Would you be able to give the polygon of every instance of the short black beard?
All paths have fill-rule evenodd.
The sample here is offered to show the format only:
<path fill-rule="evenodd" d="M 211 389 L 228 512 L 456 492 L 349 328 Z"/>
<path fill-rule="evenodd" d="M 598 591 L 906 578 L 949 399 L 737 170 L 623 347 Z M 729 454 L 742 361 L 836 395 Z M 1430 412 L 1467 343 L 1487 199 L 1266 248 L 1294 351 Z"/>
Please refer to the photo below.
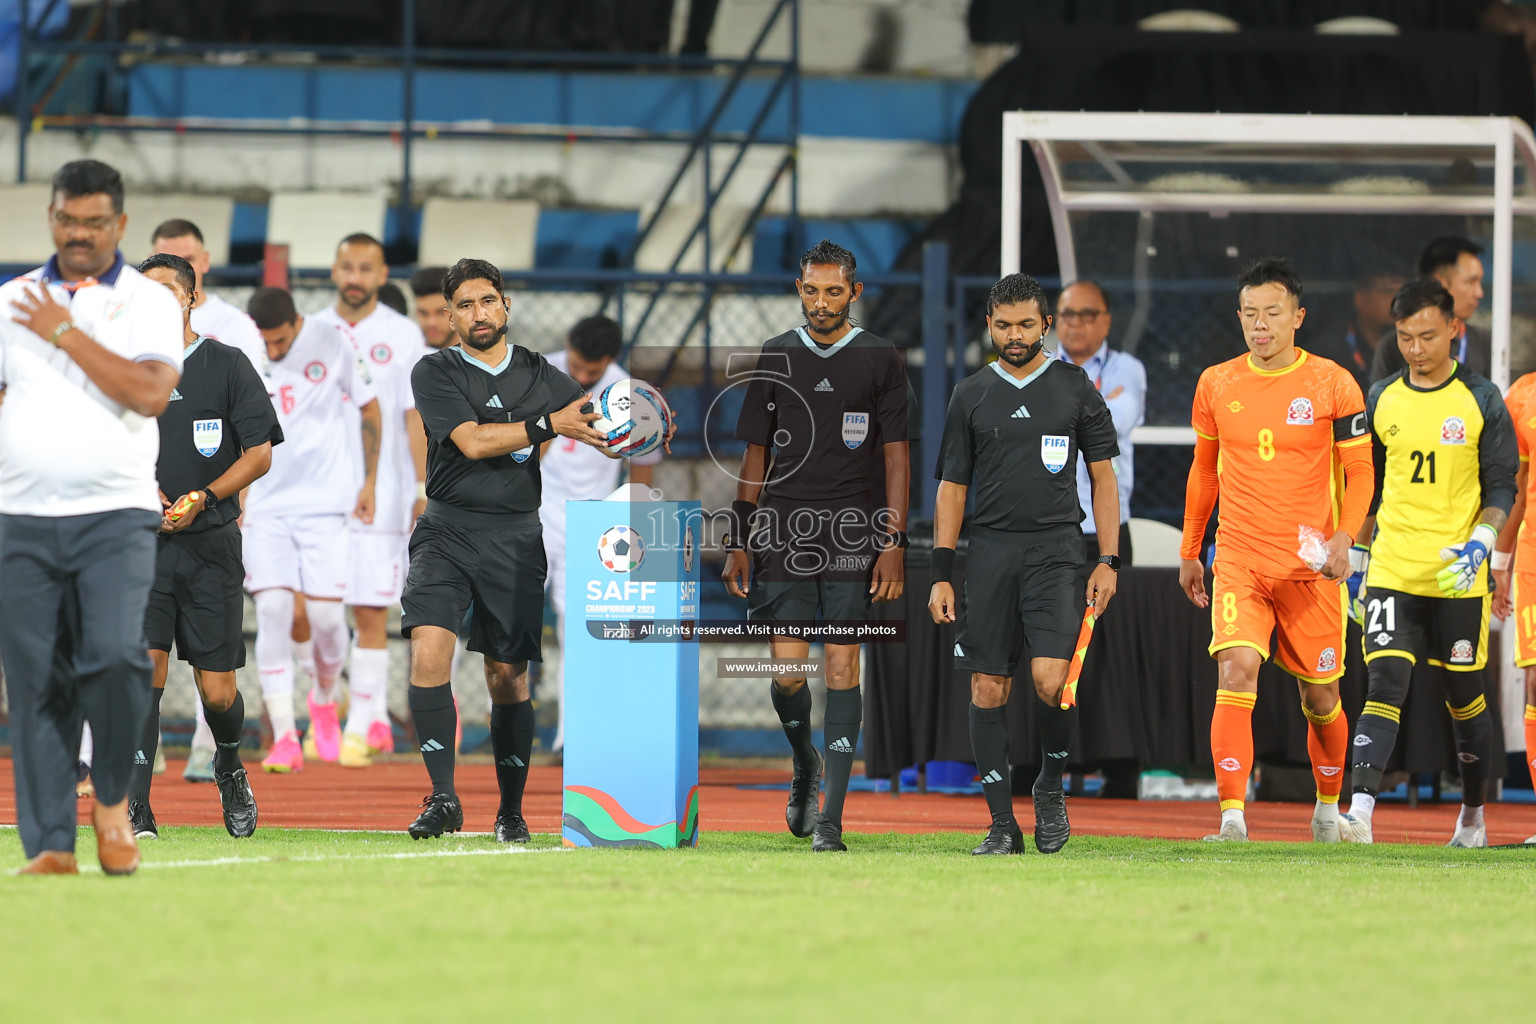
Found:
<path fill-rule="evenodd" d="M 463 344 L 477 351 L 486 351 L 507 335 L 507 326 L 504 324 L 490 336 L 489 340 L 482 344 L 476 342 L 472 333 L 462 338 Z"/>
<path fill-rule="evenodd" d="M 1043 336 L 1025 347 L 1024 353 L 1017 361 L 1005 353 L 1005 346 L 999 346 L 994 342 L 994 347 L 999 359 L 1014 367 L 1022 367 L 1026 365 L 1036 357 L 1043 346 Z"/>
<path fill-rule="evenodd" d="M 841 312 L 836 315 L 830 326 L 816 327 L 809 311 L 802 302 L 802 312 L 807 328 L 817 334 L 833 334 L 847 324 L 850 318 L 850 306 L 845 306 Z"/>

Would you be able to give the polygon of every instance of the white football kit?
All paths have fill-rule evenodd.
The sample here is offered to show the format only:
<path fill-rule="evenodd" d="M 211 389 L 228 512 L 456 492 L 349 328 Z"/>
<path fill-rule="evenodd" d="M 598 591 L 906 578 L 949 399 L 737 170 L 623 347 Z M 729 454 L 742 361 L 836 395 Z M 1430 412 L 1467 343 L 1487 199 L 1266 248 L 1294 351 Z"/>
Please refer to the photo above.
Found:
<path fill-rule="evenodd" d="M 313 319 L 332 326 L 349 342 L 371 376 L 379 403 L 382 427 L 375 491 L 375 515 L 371 525 L 354 518 L 349 521 L 350 563 L 346 603 L 354 606 L 387 607 L 400 602 L 406 574 L 406 551 L 417 490 L 416 469 L 405 428 L 405 411 L 416 408 L 410 378 L 416 362 L 430 351 L 416 323 L 380 303 L 370 315 L 352 325 L 331 308 L 313 314 Z M 357 472 L 361 478 L 361 453 L 359 449 Z"/>
<path fill-rule="evenodd" d="M 264 341 L 253 320 L 242 310 L 211 293 L 205 293 L 204 301 L 193 309 L 191 315 L 191 326 L 198 335 L 219 341 L 242 351 L 260 373 L 264 374 L 268 360 Z"/>
<path fill-rule="evenodd" d="M 270 471 L 251 485 L 245 502 L 243 531 L 247 589 L 252 592 L 281 587 L 318 598 L 337 600 L 345 596 L 348 571 L 348 522 L 362 481 L 351 451 L 362 444 L 356 428 L 347 418 L 344 399 L 361 408 L 376 398 L 371 376 L 348 342 L 331 324 L 305 317 L 301 331 L 284 358 L 268 364 L 265 380 L 285 437 L 284 444 L 274 448 Z"/>

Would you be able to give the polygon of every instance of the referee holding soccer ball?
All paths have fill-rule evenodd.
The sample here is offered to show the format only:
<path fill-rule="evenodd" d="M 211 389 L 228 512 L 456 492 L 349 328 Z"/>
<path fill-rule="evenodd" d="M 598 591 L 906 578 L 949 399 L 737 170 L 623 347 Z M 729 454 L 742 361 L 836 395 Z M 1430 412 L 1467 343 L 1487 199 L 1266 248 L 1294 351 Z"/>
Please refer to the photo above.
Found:
<path fill-rule="evenodd" d="M 498 842 L 527 842 L 530 836 L 520 808 L 535 731 L 526 662 L 540 659 L 546 565 L 540 521 L 540 446 L 558 434 L 607 450 L 603 434 L 590 425 L 599 414 L 582 410 L 589 400 L 579 385 L 536 353 L 506 342 L 508 307 L 499 270 L 484 260 L 464 259 L 449 270 L 442 283 L 452 329 L 460 344 L 423 356 L 412 372 L 412 388 L 427 437 L 427 507 L 410 537 L 410 566 L 402 602 L 402 632 L 412 642 L 409 705 L 432 790 L 408 832 L 413 838 L 434 837 L 463 829 L 463 809 L 454 788 L 456 714 L 449 684 L 456 634 L 471 608 L 468 648 L 483 653 L 492 708 L 491 740 L 501 798 L 494 831 Z"/>
<path fill-rule="evenodd" d="M 992 820 L 986 839 L 972 852 L 979 855 L 1022 853 L 1024 840 L 1013 813 L 1005 708 L 1018 658 L 1028 649 L 1044 763 L 1034 786 L 1035 844 L 1042 854 L 1059 852 L 1071 835 L 1061 783 L 1072 731 L 1072 712 L 1059 707 L 1086 602 L 1102 612 L 1117 588 L 1119 501 L 1112 460 L 1118 453 L 1116 430 L 1105 402 L 1081 367 L 1045 355 L 1042 342 L 1051 325 L 1047 298 L 1035 278 L 1016 273 L 1000 280 L 989 294 L 987 326 L 998 360 L 960 382 L 951 396 L 939 458 L 930 610 L 936 624 L 956 621 L 957 608 L 951 577 L 968 491 L 975 490 L 965 585 L 965 621 L 954 648 L 955 667 L 972 671 L 970 719 L 973 750 Z M 1077 458 L 1087 461 L 1101 557 L 1085 581 L 1082 512 L 1076 492 Z"/>

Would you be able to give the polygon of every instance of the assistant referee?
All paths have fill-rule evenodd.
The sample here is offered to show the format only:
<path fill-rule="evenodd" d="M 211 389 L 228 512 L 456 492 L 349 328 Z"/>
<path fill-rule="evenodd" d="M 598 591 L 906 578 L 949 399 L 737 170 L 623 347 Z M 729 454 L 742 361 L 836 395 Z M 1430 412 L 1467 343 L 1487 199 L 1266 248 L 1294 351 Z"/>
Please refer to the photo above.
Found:
<path fill-rule="evenodd" d="M 1039 706 L 1036 711 L 1044 763 L 1032 789 L 1035 806 L 1034 844 L 1043 853 L 1059 852 L 1071 835 L 1061 782 L 1072 733 L 1073 713 L 1058 707 L 1087 599 L 1101 613 L 1116 590 L 1119 502 L 1112 461 L 1118 452 L 1114 422 L 1094 383 L 1079 366 L 1047 357 L 1042 342 L 1051 324 L 1048 300 L 1035 278 L 1016 273 L 1000 280 L 989 293 L 987 325 L 998 360 L 958 383 L 949 403 L 939 461 L 930 610 L 935 623 L 955 622 L 957 609 L 951 576 L 969 489 L 975 489 L 965 584 L 965 623 L 954 646 L 955 666 L 972 671 L 971 738 L 992 822 L 986 838 L 972 853 L 980 855 L 1021 853 L 1024 839 L 1013 813 L 1005 708 L 1020 650 L 1027 647 Z M 1086 583 L 1076 467 L 1080 455 L 1088 465 L 1100 556 Z"/>
<path fill-rule="evenodd" d="M 463 809 L 454 789 L 456 711 L 449 682 L 457 632 L 471 608 L 468 648 L 485 655 L 485 675 L 492 705 L 491 740 L 501 798 L 494 829 L 498 842 L 527 842 L 530 835 L 520 809 L 535 729 L 527 675 L 527 660 L 540 660 L 546 563 L 539 513 L 541 494 L 538 446 L 560 434 L 606 450 L 604 435 L 589 425 L 599 414 L 580 411 L 588 398 L 574 381 L 535 352 L 507 343 L 508 304 L 499 270 L 484 260 L 464 259 L 447 271 L 442 288 L 459 345 L 423 356 L 411 374 L 412 389 L 428 439 L 426 511 L 417 522 L 409 546 L 410 566 L 402 602 L 402 633 L 412 642 L 409 705 L 432 790 L 408 832 L 417 839 L 463 829 Z"/>
<path fill-rule="evenodd" d="M 144 627 L 153 667 L 151 708 L 135 756 L 129 810 L 136 837 L 153 839 L 159 834 L 149 800 L 159 728 L 159 714 L 173 642 L 180 658 L 190 665 L 216 749 L 212 765 L 226 829 L 232 837 L 250 837 L 257 825 L 257 806 L 238 754 L 246 707 L 236 685 L 235 670 L 245 665 L 242 540 L 238 525 L 240 493 L 270 468 L 273 447 L 284 439 L 262 377 L 241 350 L 196 333 L 189 322 L 197 301 L 195 270 L 186 259 L 162 252 L 139 264 L 141 273 L 171 290 L 183 312 L 183 374 L 160 418 L 160 450 L 156 472 L 165 511 L 157 545 L 156 566 Z"/>
<path fill-rule="evenodd" d="M 126 792 L 133 754 L 149 701 L 150 661 L 143 647 L 144 612 L 155 562 L 155 534 L 161 520 L 155 477 L 158 440 L 157 421 L 178 381 L 182 364 L 181 318 L 172 294 L 126 265 L 117 247 L 127 224 L 122 177 L 104 162 L 83 159 L 64 165 L 54 176 L 48 214 L 56 253 L 46 265 L 0 287 L 0 511 L 0 646 L 10 698 L 10 728 L 19 832 L 31 874 L 75 874 L 75 767 L 83 720 L 90 723 L 95 742 L 93 819 L 101 868 L 108 874 L 131 874 L 139 864 L 139 851 L 128 820 Z"/>

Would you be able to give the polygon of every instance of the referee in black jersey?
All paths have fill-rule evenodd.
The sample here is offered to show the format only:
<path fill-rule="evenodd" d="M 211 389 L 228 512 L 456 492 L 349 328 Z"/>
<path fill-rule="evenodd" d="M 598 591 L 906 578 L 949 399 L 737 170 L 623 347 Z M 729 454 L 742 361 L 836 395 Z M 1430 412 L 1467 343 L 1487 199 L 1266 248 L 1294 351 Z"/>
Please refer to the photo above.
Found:
<path fill-rule="evenodd" d="M 965 622 L 954 649 L 955 666 L 972 672 L 971 738 L 993 824 L 974 854 L 1022 853 L 1023 838 L 1013 813 L 1005 708 L 1021 649 L 1028 648 L 1044 764 L 1032 788 L 1035 806 L 1034 844 L 1043 853 L 1059 852 L 1071 835 L 1061 782 L 1072 732 L 1072 713 L 1058 707 L 1087 601 L 1101 614 L 1115 591 L 1118 568 L 1119 500 L 1111 459 L 1118 454 L 1115 426 L 1102 397 L 1079 366 L 1048 357 L 1041 349 L 1051 323 L 1048 300 L 1035 278 L 1016 273 L 998 281 L 989 294 L 987 325 L 998 360 L 959 382 L 950 400 L 939 460 L 930 610 L 936 623 L 955 622 L 957 605 L 950 577 L 969 490 L 975 489 L 965 584 Z M 1101 557 L 1084 584 L 1083 514 L 1076 493 L 1076 464 L 1080 454 L 1088 465 Z"/>
<path fill-rule="evenodd" d="M 242 542 L 237 523 L 240 493 L 270 468 L 272 447 L 284 439 L 263 380 L 242 351 L 193 332 L 189 318 L 197 300 L 195 271 L 185 258 L 157 253 L 138 266 L 141 273 L 171 289 L 183 311 L 184 361 L 182 376 L 159 419 L 160 445 L 156 474 L 166 512 L 160 529 L 154 578 L 145 615 L 145 634 L 152 664 L 153 701 L 135 756 L 129 788 L 129 818 L 137 838 L 156 838 L 157 828 L 149 800 L 160 722 L 159 709 L 166 682 L 171 645 L 192 670 L 216 747 L 213 768 L 227 831 L 234 837 L 250 837 L 257 825 L 257 805 L 238 754 L 246 707 L 236 685 L 235 671 L 245 664 Z"/>
<path fill-rule="evenodd" d="M 894 600 L 902 594 L 910 475 L 909 444 L 919 420 L 900 356 L 890 343 L 853 325 L 849 315 L 862 290 L 853 253 L 824 239 L 802 256 L 797 287 L 806 324 L 766 341 L 747 387 L 735 437 L 748 443 L 738 480 L 724 581 L 730 594 L 748 599 L 748 618 L 771 623 L 830 624 L 854 625 L 868 620 L 872 602 Z M 794 771 L 785 819 L 792 834 L 801 838 L 813 834 L 813 852 L 843 851 L 842 812 L 862 720 L 858 643 L 854 643 L 826 643 L 825 801 L 818 814 L 816 796 L 823 765 L 811 737 L 811 695 L 803 676 L 774 680 L 770 694 L 792 748 Z M 770 638 L 774 658 L 804 660 L 809 653 L 809 641 L 787 630 Z M 758 527 L 751 534 L 751 584 L 744 545 L 750 522 Z M 884 495 L 873 493 L 883 467 Z"/>
<path fill-rule="evenodd" d="M 464 812 L 454 788 L 456 714 L 449 682 L 456 635 L 472 605 L 467 648 L 483 653 L 492 708 L 491 740 L 501 798 L 494 828 L 498 842 L 528 842 L 529 833 L 520 808 L 535 731 L 527 675 L 527 660 L 540 660 L 546 564 L 540 521 L 540 445 L 560 434 L 608 451 L 602 434 L 589 425 L 599 414 L 581 411 L 588 398 L 574 381 L 537 354 L 506 342 L 508 307 L 499 270 L 484 260 L 464 259 L 448 270 L 441 285 L 458 345 L 427 354 L 414 367 L 411 386 L 428 439 L 426 512 L 418 519 L 409 544 L 410 566 L 403 596 L 402 632 L 412 642 L 409 705 L 432 790 L 408 833 L 415 839 L 461 830 Z"/>

